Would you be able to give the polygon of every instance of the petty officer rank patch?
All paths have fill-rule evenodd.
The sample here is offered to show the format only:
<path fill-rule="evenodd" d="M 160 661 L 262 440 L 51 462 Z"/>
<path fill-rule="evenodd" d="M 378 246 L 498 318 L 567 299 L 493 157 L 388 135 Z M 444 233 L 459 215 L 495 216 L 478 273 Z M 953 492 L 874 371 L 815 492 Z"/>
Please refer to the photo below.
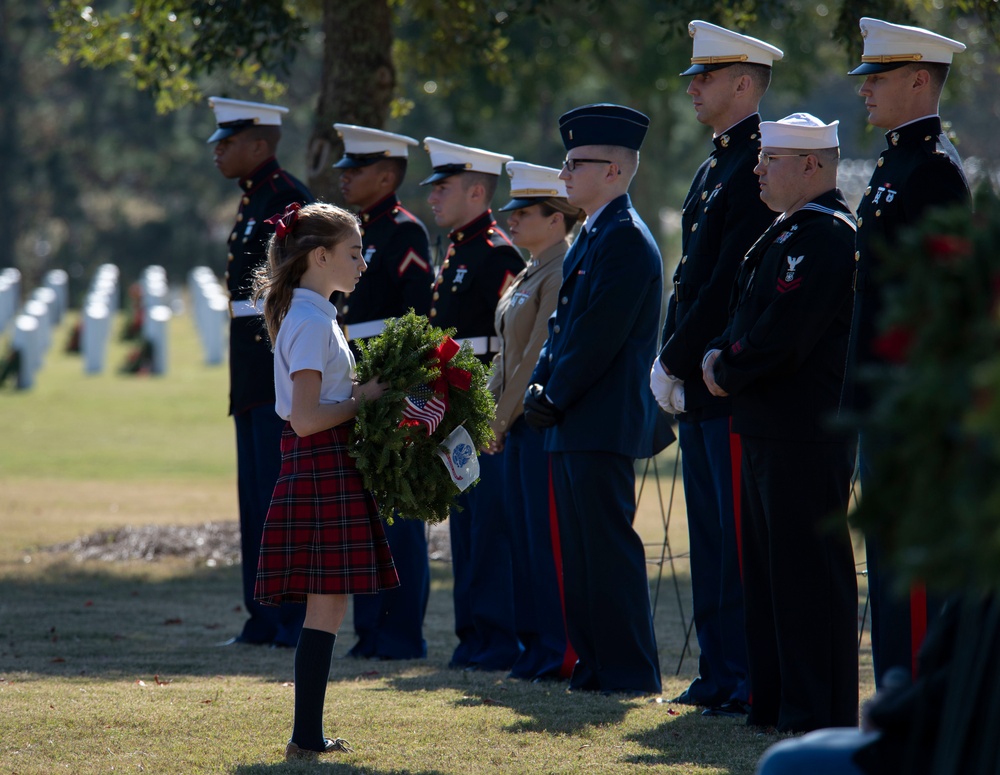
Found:
<path fill-rule="evenodd" d="M 364 252 L 363 258 L 367 266 L 371 264 L 372 257 L 376 251 L 376 247 L 374 245 L 370 245 Z"/>
<path fill-rule="evenodd" d="M 247 222 L 244 233 L 244 237 L 248 237 L 253 230 L 256 224 L 256 218 L 250 218 Z"/>
<path fill-rule="evenodd" d="M 777 289 L 778 293 L 784 293 L 795 289 L 800 285 L 802 278 L 795 278 L 795 272 L 798 265 L 804 260 L 805 256 L 802 255 L 797 257 L 789 256 L 786 257 L 788 268 L 783 278 L 778 278 Z"/>
<path fill-rule="evenodd" d="M 456 271 L 456 275 L 453 281 L 457 284 L 461 284 L 466 276 L 468 270 L 465 265 L 460 265 Z"/>

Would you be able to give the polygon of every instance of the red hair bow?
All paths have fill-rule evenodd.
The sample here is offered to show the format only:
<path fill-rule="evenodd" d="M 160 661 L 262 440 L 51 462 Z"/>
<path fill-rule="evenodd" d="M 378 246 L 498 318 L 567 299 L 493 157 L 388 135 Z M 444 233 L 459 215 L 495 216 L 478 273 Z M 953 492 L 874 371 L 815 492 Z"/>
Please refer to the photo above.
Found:
<path fill-rule="evenodd" d="M 275 226 L 275 234 L 278 239 L 284 239 L 291 231 L 298 218 L 298 212 L 302 205 L 296 201 L 287 206 L 284 213 L 280 215 L 275 215 L 265 220 L 265 223 L 270 224 Z"/>

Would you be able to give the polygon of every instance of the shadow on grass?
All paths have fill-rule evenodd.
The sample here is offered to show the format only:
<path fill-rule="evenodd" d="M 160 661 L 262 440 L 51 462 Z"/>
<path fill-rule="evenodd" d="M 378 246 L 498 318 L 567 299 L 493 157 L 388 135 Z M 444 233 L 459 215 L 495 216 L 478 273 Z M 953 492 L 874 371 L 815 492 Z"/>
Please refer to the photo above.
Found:
<path fill-rule="evenodd" d="M 343 762 L 332 762 L 327 759 L 311 763 L 290 763 L 241 765 L 230 771 L 236 775 L 274 775 L 280 773 L 307 773 L 320 772 L 332 775 L 448 775 L 440 770 L 376 769 L 368 765 L 362 766 L 356 766 Z"/>

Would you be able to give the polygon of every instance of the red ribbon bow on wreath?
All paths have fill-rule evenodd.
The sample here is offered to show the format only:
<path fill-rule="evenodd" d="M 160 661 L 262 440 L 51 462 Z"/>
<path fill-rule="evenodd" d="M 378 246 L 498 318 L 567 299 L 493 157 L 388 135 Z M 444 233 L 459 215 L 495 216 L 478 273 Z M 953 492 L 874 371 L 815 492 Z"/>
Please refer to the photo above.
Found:
<path fill-rule="evenodd" d="M 447 336 L 439 346 L 429 353 L 428 360 L 436 360 L 441 373 L 430 384 L 415 387 L 405 399 L 403 418 L 398 427 L 416 427 L 422 424 L 427 426 L 428 436 L 434 431 L 448 408 L 449 386 L 467 392 L 471 386 L 472 374 L 468 370 L 447 366 L 461 346 L 453 339 Z"/>
<path fill-rule="evenodd" d="M 302 205 L 296 201 L 287 205 L 284 213 L 280 215 L 275 215 L 265 220 L 265 223 L 275 226 L 275 234 L 278 239 L 284 239 L 291 231 L 298 218 L 298 212 Z"/>

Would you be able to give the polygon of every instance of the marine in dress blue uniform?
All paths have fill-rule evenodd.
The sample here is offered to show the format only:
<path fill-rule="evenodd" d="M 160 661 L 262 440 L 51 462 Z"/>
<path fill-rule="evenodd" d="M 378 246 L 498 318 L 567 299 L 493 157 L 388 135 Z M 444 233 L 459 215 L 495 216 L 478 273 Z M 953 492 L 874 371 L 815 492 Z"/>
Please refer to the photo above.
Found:
<path fill-rule="evenodd" d="M 853 306 L 855 220 L 836 185 L 839 153 L 836 121 L 828 125 L 808 114 L 794 114 L 777 122 L 762 122 L 762 154 L 756 170 L 761 179 L 761 198 L 780 215 L 748 252 L 736 278 L 728 328 L 710 345 L 705 361 L 705 383 L 713 393 L 733 396 L 733 424 L 742 441 L 743 568 L 747 646 L 753 698 L 747 724 L 790 732 L 858 724 L 857 583 L 847 512 L 855 452 L 852 435 L 831 427 L 847 396 L 846 371 Z"/>
<path fill-rule="evenodd" d="M 579 658 L 570 681 L 570 690 L 637 693 L 660 693 L 661 677 L 652 620 L 644 547 L 632 524 L 636 509 L 634 459 L 657 454 L 674 438 L 664 414 L 659 411 L 648 387 L 648 370 L 656 352 L 662 291 L 662 260 L 654 238 L 631 204 L 627 191 L 638 162 L 638 151 L 649 125 L 648 117 L 626 106 L 599 104 L 580 107 L 560 116 L 559 126 L 568 157 L 561 175 L 566 184 L 569 202 L 584 209 L 589 217 L 565 258 L 557 308 L 525 398 L 525 419 L 532 427 L 545 428 L 545 449 L 549 452 L 563 554 L 563 571 L 568 634 Z"/>
<path fill-rule="evenodd" d="M 288 108 L 258 103 L 213 97 L 208 100 L 216 115 L 217 129 L 207 142 L 215 144 L 216 165 L 224 176 L 237 179 L 242 193 L 235 225 L 228 239 L 226 283 L 230 298 L 231 319 L 229 340 L 230 410 L 236 425 L 243 595 L 249 617 L 240 635 L 226 643 L 256 643 L 295 647 L 305 612 L 304 605 L 286 603 L 278 607 L 263 606 L 253 598 L 263 526 L 280 466 L 280 443 L 284 423 L 275 412 L 273 357 L 261 310 L 254 307 L 250 299 L 253 271 L 266 260 L 266 246 L 275 228 L 265 220 L 281 213 L 293 202 L 304 204 L 314 200 L 307 187 L 280 167 L 274 153 L 280 134 L 281 116 Z"/>
<path fill-rule="evenodd" d="M 775 217 L 760 199 L 757 177 L 753 173 L 760 145 L 758 104 L 769 83 L 772 62 L 781 59 L 782 51 L 764 42 L 696 19 L 688 26 L 694 42 L 690 68 L 681 74 L 692 78 L 689 89 L 699 121 L 712 126 L 714 149 L 696 173 L 684 203 L 682 218 L 682 255 L 674 274 L 659 356 L 651 385 L 662 407 L 677 414 L 690 549 L 694 624 L 699 646 L 699 674 L 676 701 L 709 707 L 708 714 L 737 715 L 744 713 L 750 698 L 743 630 L 743 597 L 739 559 L 739 437 L 730 431 L 731 399 L 710 395 L 701 378 L 701 359 L 707 343 L 725 329 L 732 286 L 742 257 Z M 669 405 L 663 398 L 667 389 L 684 396 L 682 404 Z M 656 372 L 661 375 L 662 390 L 657 390 Z"/>
<path fill-rule="evenodd" d="M 418 314 L 428 314 L 431 279 L 429 241 L 425 225 L 402 206 L 395 192 L 405 176 L 409 148 L 419 145 L 415 139 L 376 129 L 339 123 L 334 125 L 344 141 L 345 155 L 333 166 L 341 170 L 341 190 L 347 204 L 359 208 L 364 255 L 368 267 L 354 291 L 340 297 L 338 305 L 347 334 L 352 342 L 374 336 L 382 330 L 386 318 L 401 316 L 411 308 Z M 401 583 L 397 588 L 371 595 L 353 597 L 354 628 L 359 640 L 349 651 L 348 656 L 383 659 L 417 659 L 428 655 L 422 629 L 431 587 L 425 524 L 419 521 L 398 518 L 384 525 Z"/>
<path fill-rule="evenodd" d="M 939 96 L 954 54 L 965 50 L 964 44 L 922 29 L 893 24 L 865 17 L 859 21 L 864 39 L 863 63 L 850 72 L 866 78 L 859 92 L 869 106 L 869 122 L 886 130 L 886 149 L 881 153 L 858 209 L 858 295 L 855 320 L 857 372 L 860 378 L 867 365 L 881 362 L 873 348 L 886 289 L 879 279 L 879 250 L 893 247 L 901 229 L 919 223 L 929 209 L 971 203 L 969 188 L 959 155 L 942 130 L 938 109 Z M 909 596 L 896 594 L 894 575 L 877 535 L 866 534 L 867 571 L 872 611 L 871 634 L 876 687 L 881 685 L 884 674 L 893 667 L 903 667 L 915 673 L 917 653 L 926 631 L 944 601 L 920 584 L 912 586 Z M 876 440 L 862 437 L 860 458 L 862 488 L 874 478 L 870 465 Z M 863 381 L 859 382 L 856 398 L 860 410 L 869 409 L 872 400 Z"/>
<path fill-rule="evenodd" d="M 421 183 L 434 186 L 428 198 L 439 226 L 450 229 L 448 251 L 434 281 L 429 319 L 434 326 L 456 329 L 456 340 L 467 341 L 485 365 L 491 362 L 499 346 L 494 326 L 495 308 L 502 294 L 524 267 L 523 258 L 494 220 L 489 206 L 504 163 L 513 157 L 459 145 L 427 137 L 424 141 L 434 172 Z M 522 652 L 515 626 L 509 521 L 505 506 L 503 487 L 504 458 L 502 453 L 480 455 L 480 484 L 460 494 L 456 500 L 462 510 L 453 509 L 449 519 L 454 585 L 455 627 L 459 642 L 449 662 L 454 667 L 489 670 L 509 670 Z"/>

